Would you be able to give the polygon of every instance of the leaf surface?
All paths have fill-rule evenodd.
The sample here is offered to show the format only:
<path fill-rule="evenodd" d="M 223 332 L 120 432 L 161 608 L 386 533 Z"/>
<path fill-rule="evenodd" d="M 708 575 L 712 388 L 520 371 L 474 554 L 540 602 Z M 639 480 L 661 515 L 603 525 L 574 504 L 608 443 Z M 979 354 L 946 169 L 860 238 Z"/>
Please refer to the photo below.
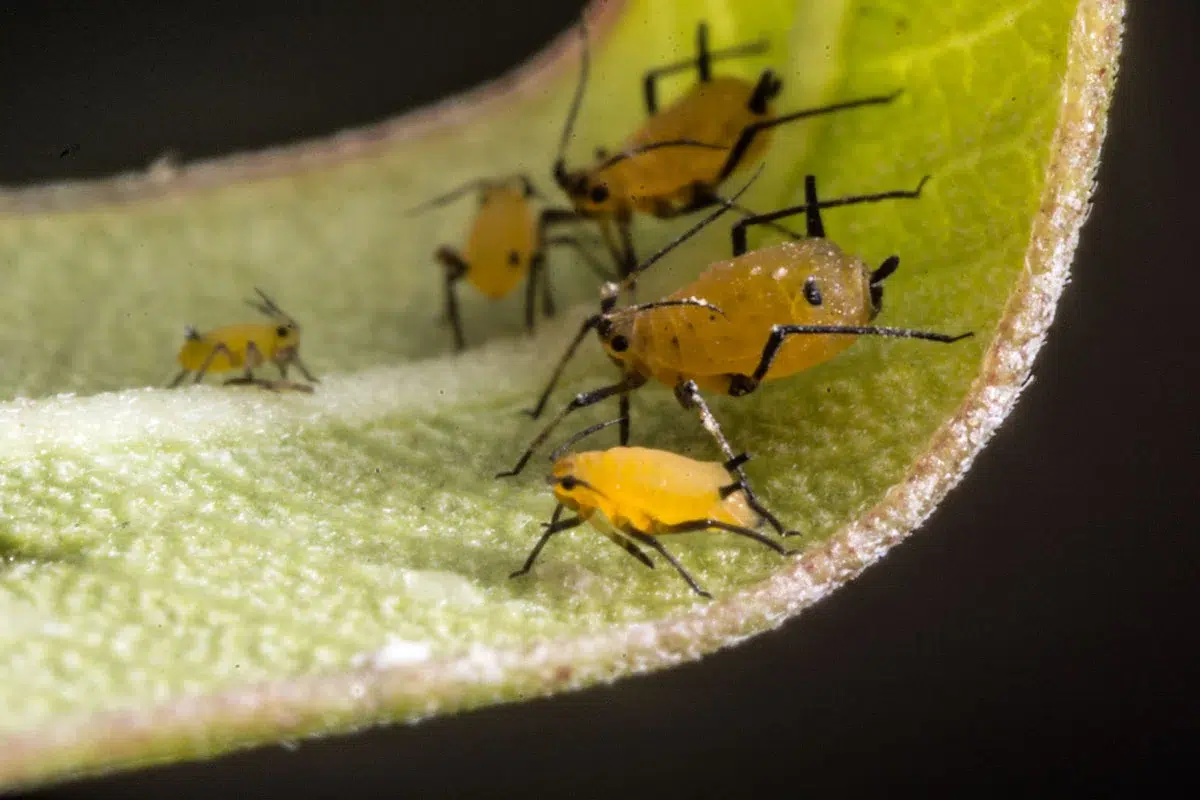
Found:
<path fill-rule="evenodd" d="M 103 183 L 0 193 L 0 260 L 8 278 L 0 302 L 0 588 L 0 782 L 31 782 L 99 768 L 210 755 L 239 746 L 518 699 L 691 659 L 775 625 L 850 578 L 923 520 L 1013 404 L 1051 317 L 1086 210 L 1114 75 L 1123 5 L 1115 0 L 684 3 L 642 0 L 604 9 L 596 26 L 596 70 L 571 156 L 577 162 L 641 122 L 640 71 L 691 50 L 696 21 L 708 19 L 717 48 L 769 34 L 772 55 L 719 67 L 751 77 L 770 64 L 786 77 L 781 109 L 904 88 L 897 103 L 789 128 L 778 136 L 750 203 L 763 210 L 796 201 L 804 173 L 817 172 L 825 196 L 909 187 L 932 173 L 922 199 L 827 212 L 828 235 L 872 264 L 897 252 L 903 268 L 889 281 L 881 324 L 977 334 L 959 345 L 862 339 L 834 361 L 740 399 L 713 400 L 733 442 L 755 454 L 748 470 L 768 505 L 804 535 L 805 555 L 787 560 L 752 544 L 700 533 L 672 538 L 672 551 L 718 599 L 701 601 L 666 567 L 646 570 L 585 527 L 556 538 L 531 576 L 511 581 L 552 507 L 539 457 L 517 481 L 494 481 L 536 429 L 523 415 L 580 319 L 594 307 L 595 279 L 562 255 L 550 264 L 568 314 L 523 337 L 519 292 L 495 304 L 463 291 L 469 353 L 452 356 L 448 330 L 437 321 L 442 281 L 430 254 L 441 243 L 460 243 L 472 203 L 406 219 L 404 210 L 467 179 L 526 169 L 549 191 L 548 169 L 579 62 L 569 46 L 517 80 L 415 117 L 323 143 Z M 304 357 L 324 381 L 312 396 L 204 387 L 164 391 L 185 322 L 203 329 L 237 320 L 252 286 L 264 286 L 304 325 Z M 659 387 L 637 393 L 634 428 L 638 442 L 716 459 L 706 433 Z M 728 252 L 728 227 L 715 226 L 648 275 L 646 296 L 679 284 Z M 555 397 L 611 380 L 611 369 L 591 346 Z M 647 253 L 681 226 L 639 222 L 639 246 Z M 606 407 L 563 429 L 612 416 Z"/>

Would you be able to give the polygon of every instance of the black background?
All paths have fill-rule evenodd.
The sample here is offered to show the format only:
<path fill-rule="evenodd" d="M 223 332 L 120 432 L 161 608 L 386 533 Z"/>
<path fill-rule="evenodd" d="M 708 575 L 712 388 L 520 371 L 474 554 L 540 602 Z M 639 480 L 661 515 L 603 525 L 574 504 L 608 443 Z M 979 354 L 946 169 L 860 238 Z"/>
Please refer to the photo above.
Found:
<path fill-rule="evenodd" d="M 219 797 L 270 791 L 301 797 L 551 794 L 728 796 L 736 791 L 798 796 L 821 790 L 877 795 L 907 788 L 1078 790 L 1116 796 L 1187 775 L 1198 754 L 1197 592 L 1195 326 L 1197 259 L 1197 35 L 1200 5 L 1190 0 L 1134 1 L 1097 200 L 1050 340 L 1038 359 L 1035 382 L 967 478 L 919 534 L 846 588 L 777 631 L 695 665 L 552 699 L 334 739 L 63 785 L 42 797 Z M 375 120 L 492 77 L 536 50 L 569 23 L 579 3 L 450 0 L 412 5 L 378 0 L 346 10 L 200 4 L 107 3 L 85 11 L 47 2 L 0 12 L 0 184 L 141 168 L 169 148 L 188 159 L 316 135 Z"/>

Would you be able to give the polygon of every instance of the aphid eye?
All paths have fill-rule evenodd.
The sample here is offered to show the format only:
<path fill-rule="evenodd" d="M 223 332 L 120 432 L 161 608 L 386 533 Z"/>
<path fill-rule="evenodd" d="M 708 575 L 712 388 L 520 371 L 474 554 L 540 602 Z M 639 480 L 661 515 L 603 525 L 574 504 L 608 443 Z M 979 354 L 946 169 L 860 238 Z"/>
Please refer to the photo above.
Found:
<path fill-rule="evenodd" d="M 289 329 L 285 326 L 279 326 L 276 330 L 276 335 L 281 338 L 285 338 L 289 333 Z"/>
<path fill-rule="evenodd" d="M 623 335 L 618 334 L 612 338 L 609 344 L 613 351 L 618 352 L 623 352 L 627 350 L 629 346 L 628 338 Z"/>
<path fill-rule="evenodd" d="M 823 302 L 823 297 L 814 277 L 808 277 L 804 283 L 803 290 L 806 301 L 813 306 L 821 306 Z"/>
<path fill-rule="evenodd" d="M 508 264 L 515 267 L 519 265 L 521 259 L 518 251 L 513 250 L 508 253 Z"/>
<path fill-rule="evenodd" d="M 561 479 L 560 484 L 563 489 L 569 491 L 573 490 L 578 487 L 578 482 L 576 478 L 572 476 L 567 476 Z"/>
<path fill-rule="evenodd" d="M 593 203 L 602 203 L 608 199 L 609 195 L 609 191 L 605 185 L 600 184 L 593 187 L 590 191 L 590 198 Z"/>

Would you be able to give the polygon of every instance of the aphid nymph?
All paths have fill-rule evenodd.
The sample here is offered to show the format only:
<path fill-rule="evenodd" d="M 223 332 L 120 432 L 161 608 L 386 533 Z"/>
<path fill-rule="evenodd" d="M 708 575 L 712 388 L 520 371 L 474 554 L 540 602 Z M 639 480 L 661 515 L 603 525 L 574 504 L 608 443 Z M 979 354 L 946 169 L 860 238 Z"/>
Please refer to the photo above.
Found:
<path fill-rule="evenodd" d="M 536 296 L 540 284 L 543 314 L 553 316 L 555 309 L 549 274 L 545 261 L 545 250 L 556 245 L 570 245 L 603 280 L 613 277 L 596 261 L 579 237 L 568 234 L 550 234 L 548 229 L 581 219 L 570 209 L 545 208 L 535 213 L 531 202 L 541 197 L 527 175 L 515 175 L 510 177 L 472 180 L 411 210 L 409 215 L 447 204 L 469 192 L 477 192 L 479 203 L 469 233 L 465 250 L 460 252 L 448 246 L 439 247 L 434 256 L 444 269 L 445 315 L 452 325 L 455 348 L 460 351 L 466 346 L 456 289 L 458 282 L 464 279 L 485 296 L 494 300 L 507 296 L 524 278 L 526 282 L 525 305 L 525 325 L 530 332 L 534 329 Z"/>
<path fill-rule="evenodd" d="M 636 447 L 617 447 L 606 450 L 564 454 L 565 450 L 581 438 L 618 422 L 614 420 L 593 426 L 578 434 L 552 455 L 553 465 L 549 479 L 557 504 L 546 528 L 522 567 L 511 575 L 515 578 L 528 573 L 550 537 L 586 522 L 647 567 L 655 567 L 642 548 L 653 549 L 669 563 L 698 595 L 712 598 L 660 541 L 663 535 L 701 531 L 723 531 L 750 539 L 782 554 L 790 552 L 754 529 L 761 519 L 749 504 L 741 481 L 729 471 L 740 467 L 747 457 L 739 455 L 726 464 L 699 461 L 667 451 Z M 574 516 L 563 519 L 564 510 L 574 511 Z"/>
<path fill-rule="evenodd" d="M 287 380 L 288 368 L 294 365 L 310 383 L 318 383 L 299 357 L 300 325 L 287 314 L 261 289 L 255 288 L 258 297 L 246 303 L 272 320 L 268 323 L 247 323 L 224 326 L 203 333 L 190 325 L 185 328 L 185 340 L 176 359 L 182 369 L 168 385 L 175 388 L 190 374 L 194 372 L 194 383 L 200 383 L 206 374 L 242 371 L 242 375 L 226 380 L 225 385 L 255 385 L 271 389 L 286 388 L 309 392 L 313 391 L 311 386 Z M 274 381 L 256 378 L 252 371 L 268 363 L 276 364 L 282 380 Z"/>

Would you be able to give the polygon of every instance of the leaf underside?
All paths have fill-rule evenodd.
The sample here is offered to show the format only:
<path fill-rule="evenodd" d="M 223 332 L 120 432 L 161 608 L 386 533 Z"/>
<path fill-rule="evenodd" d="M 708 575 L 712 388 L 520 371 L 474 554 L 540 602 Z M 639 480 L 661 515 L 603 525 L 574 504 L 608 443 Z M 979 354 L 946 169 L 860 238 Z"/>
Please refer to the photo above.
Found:
<path fill-rule="evenodd" d="M 27 214 L 18 193 L 0 197 L 0 256 L 7 278 L 0 306 L 0 529 L 0 731 L 16 755 L 0 756 L 0 780 L 28 780 L 95 766 L 212 754 L 234 745 L 502 700 L 624 674 L 643 665 L 588 653 L 580 642 L 612 640 L 661 620 L 703 619 L 740 603 L 741 630 L 713 639 L 667 638 L 657 665 L 696 655 L 782 618 L 753 608 L 764 581 L 797 565 L 755 545 L 703 533 L 672 537 L 670 549 L 719 600 L 701 601 L 663 564 L 649 571 L 585 527 L 554 539 L 533 574 L 511 581 L 553 505 L 543 480 L 548 463 L 539 456 L 518 480 L 494 481 L 536 429 L 523 415 L 581 317 L 594 308 L 595 279 L 563 253 L 550 260 L 564 315 L 522 336 L 520 291 L 498 303 L 461 293 L 470 352 L 453 357 L 448 329 L 438 321 L 442 281 L 431 254 L 440 243 L 460 244 L 473 206 L 469 201 L 412 219 L 404 210 L 469 178 L 526 170 L 549 192 L 549 166 L 578 61 L 564 56 L 543 91 L 518 92 L 473 119 L 409 136 L 371 154 L 267 179 L 157 195 L 152 201 Z M 640 70 L 690 51 L 697 19 L 708 18 L 717 48 L 770 34 L 773 55 L 719 67 L 749 77 L 771 64 L 787 80 L 780 110 L 903 87 L 899 101 L 780 132 L 749 204 L 766 209 L 796 201 L 804 173 L 817 172 L 823 196 L 910 187 L 932 174 L 921 200 L 829 211 L 828 235 L 871 264 L 900 255 L 879 323 L 977 335 L 957 345 L 862 339 L 836 360 L 743 398 L 712 400 L 734 444 L 755 454 L 747 469 L 764 499 L 816 551 L 902 479 L 968 393 L 1025 266 L 1061 119 L 1074 2 L 1058 1 L 660 3 L 629 2 L 596 46 L 594 78 L 570 155 L 578 163 L 640 122 Z M 252 286 L 264 286 L 304 327 L 303 353 L 323 382 L 312 396 L 209 387 L 153 390 L 170 378 L 184 323 L 203 329 L 241 320 Z M 702 428 L 659 386 L 634 398 L 634 440 L 707 460 L 718 457 Z M 272 715 L 270 700 L 250 712 L 208 712 L 189 729 L 178 703 L 273 686 L 275 698 L 287 681 L 312 694 L 303 713 Z M 643 284 L 646 298 L 679 284 L 728 252 L 728 225 L 717 225 L 662 264 Z M 339 676 L 387 675 L 387 667 L 424 669 L 412 692 L 377 693 L 369 707 L 321 682 Z M 574 669 L 546 681 L 513 666 L 511 654 L 561 645 Z M 612 369 L 590 344 L 555 398 L 611 381 Z M 682 226 L 639 221 L 639 246 L 647 253 Z M 437 665 L 475 663 L 481 676 L 455 681 Z M 563 434 L 613 414 L 607 407 L 580 416 Z M 105 731 L 107 742 L 59 734 L 76 729 Z M 1117 3 L 1085 2 L 1099 8 L 1120 23 Z M 120 744 L 121 719 L 138 732 Z"/>

